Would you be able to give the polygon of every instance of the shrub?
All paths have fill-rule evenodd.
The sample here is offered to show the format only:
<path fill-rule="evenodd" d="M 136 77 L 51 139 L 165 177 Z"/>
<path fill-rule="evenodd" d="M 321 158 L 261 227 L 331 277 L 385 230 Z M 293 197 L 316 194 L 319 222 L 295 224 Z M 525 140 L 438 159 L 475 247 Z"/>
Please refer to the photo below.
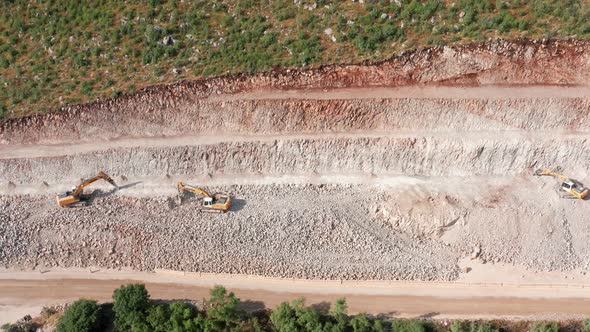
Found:
<path fill-rule="evenodd" d="M 270 319 L 271 322 L 276 331 L 280 332 L 287 331 L 299 331 L 303 329 L 299 324 L 298 319 L 298 315 L 304 307 L 304 299 L 298 299 L 290 303 L 288 302 L 284 302 L 280 304 L 275 308 L 271 314 Z"/>
<path fill-rule="evenodd" d="M 206 302 L 207 316 L 207 325 L 209 329 L 216 330 L 231 330 L 240 325 L 241 322 L 245 315 L 245 313 L 238 309 L 239 299 L 232 293 L 228 293 L 224 287 L 220 286 L 215 286 L 210 292 L 210 299 Z M 183 310 L 188 310 L 185 306 Z"/>
<path fill-rule="evenodd" d="M 532 332 L 559 332 L 560 329 L 558 324 L 555 322 L 550 323 L 540 322 L 542 323 L 537 323 L 533 325 Z"/>
<path fill-rule="evenodd" d="M 99 307 L 96 301 L 81 299 L 68 306 L 63 315 L 59 320 L 57 326 L 57 332 L 87 332 L 98 331 L 98 321 Z"/>
<path fill-rule="evenodd" d="M 0 327 L 0 331 L 5 332 L 29 332 L 33 331 L 33 329 L 30 322 L 18 322 L 14 324 L 8 324 L 10 323 L 5 324 Z"/>
<path fill-rule="evenodd" d="M 171 330 L 170 325 L 170 315 L 168 306 L 165 304 L 153 304 L 148 310 L 146 318 L 147 323 L 149 324 L 153 332 L 166 332 Z"/>
<path fill-rule="evenodd" d="M 392 331 L 399 332 L 426 332 L 426 324 L 423 320 L 409 319 L 397 319 L 392 322 L 392 328 L 391 326 Z"/>
<path fill-rule="evenodd" d="M 350 324 L 354 332 L 369 332 L 373 331 L 372 323 L 369 319 L 366 314 L 360 314 L 355 316 L 350 320 Z"/>
<path fill-rule="evenodd" d="M 85 81 L 81 83 L 80 91 L 81 93 L 86 96 L 90 96 L 92 93 L 92 82 L 90 81 Z"/>
<path fill-rule="evenodd" d="M 143 284 L 128 284 L 130 285 L 123 286 L 115 290 L 113 296 L 113 309 L 115 313 L 115 324 L 118 330 L 125 331 L 142 328 L 146 323 L 146 315 L 149 304 L 149 295 Z"/>
<path fill-rule="evenodd" d="M 203 324 L 201 319 L 197 319 L 197 312 L 193 306 L 183 302 L 175 302 L 170 305 L 169 312 L 170 310 L 170 316 L 168 325 L 170 329 L 167 331 L 184 331 L 188 332 L 193 331 L 203 331 Z M 228 325 L 214 325 L 214 328 L 205 328 L 205 330 L 214 331 L 227 331 L 231 330 Z"/>
<path fill-rule="evenodd" d="M 495 328 L 488 324 L 475 322 L 468 323 L 460 320 L 456 320 L 451 324 L 450 331 L 453 332 L 498 332 L 498 329 Z"/>

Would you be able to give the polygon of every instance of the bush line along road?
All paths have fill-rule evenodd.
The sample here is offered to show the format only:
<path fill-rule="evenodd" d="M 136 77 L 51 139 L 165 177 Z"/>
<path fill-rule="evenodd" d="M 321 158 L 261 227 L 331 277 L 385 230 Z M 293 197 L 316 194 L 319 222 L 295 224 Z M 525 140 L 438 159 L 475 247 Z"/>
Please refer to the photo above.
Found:
<path fill-rule="evenodd" d="M 454 46 L 437 46 L 406 52 L 380 64 L 332 65 L 314 69 L 278 69 L 264 73 L 220 77 L 152 86 L 135 93 L 64 107 L 60 111 L 7 118 L 0 123 L 0 253 L 5 289 L 19 287 L 19 281 L 35 279 L 41 286 L 52 283 L 37 277 L 58 274 L 65 280 L 76 279 L 76 269 L 141 271 L 169 270 L 190 273 L 230 274 L 245 282 L 252 275 L 285 279 L 279 292 L 294 292 L 287 279 L 313 279 L 325 287 L 342 279 L 342 286 L 331 291 L 330 295 L 376 295 L 369 289 L 389 280 L 434 289 L 435 281 L 453 287 L 446 298 L 462 293 L 472 304 L 482 300 L 460 287 L 477 285 L 494 292 L 506 292 L 505 283 L 533 289 L 506 297 L 528 303 L 539 311 L 522 310 L 511 315 L 491 307 L 480 316 L 576 318 L 586 314 L 581 297 L 590 281 L 586 274 L 590 261 L 587 218 L 590 208 L 586 200 L 564 199 L 557 178 L 533 176 L 536 169 L 560 167 L 565 174 L 587 185 L 590 148 L 587 143 L 590 126 L 588 91 L 590 42 L 579 39 L 512 40 L 497 40 Z M 175 198 L 177 181 L 198 185 L 209 192 L 230 194 L 233 204 L 226 214 L 205 214 L 192 197 L 180 205 Z M 120 189 L 97 183 L 85 189 L 91 196 L 88 207 L 60 208 L 54 194 L 97 174 L 100 169 L 111 176 Z M 12 312 L 39 305 L 39 297 L 25 295 L 1 298 Z M 432 315 L 469 316 L 473 311 L 455 308 L 450 300 Z M 538 298 L 560 289 L 555 303 L 567 303 L 573 311 L 558 310 Z M 47 305 L 77 299 L 78 293 L 60 294 L 58 288 Z M 385 293 L 373 310 L 384 312 L 394 294 Z M 425 294 L 414 288 L 405 295 L 418 303 Z M 270 282 L 261 282 L 247 287 L 269 291 Z M 345 281 L 365 281 L 368 287 L 347 287 Z M 104 279 L 122 280 L 123 271 L 109 273 Z M 426 315 L 408 307 L 403 315 Z M 159 283 L 179 283 L 178 278 L 159 279 Z M 351 296 L 349 305 L 362 311 Z M 128 279 L 146 281 L 146 275 Z"/>
<path fill-rule="evenodd" d="M 96 301 L 81 299 L 68 305 L 63 315 L 56 307 L 44 307 L 40 317 L 33 320 L 26 318 L 15 323 L 3 325 L 6 330 L 25 330 L 55 322 L 58 332 L 109 331 L 114 328 L 119 331 L 356 331 L 414 331 L 418 332 L 435 331 L 477 331 L 486 332 L 530 330 L 534 332 L 568 330 L 578 330 L 589 331 L 590 321 L 569 321 L 564 323 L 495 321 L 490 323 L 476 321 L 470 322 L 459 320 L 427 321 L 420 319 L 399 319 L 391 320 L 381 317 L 372 317 L 365 314 L 349 315 L 346 299 L 340 298 L 331 303 L 324 302 L 313 306 L 305 306 L 305 300 L 300 298 L 278 304 L 272 312 L 260 310 L 260 302 L 248 301 L 244 302 L 221 286 L 217 286 L 210 290 L 208 297 L 204 296 L 202 301 L 158 301 L 150 300 L 150 295 L 143 284 L 129 284 L 115 289 L 112 296 L 113 303 L 97 304 Z"/>

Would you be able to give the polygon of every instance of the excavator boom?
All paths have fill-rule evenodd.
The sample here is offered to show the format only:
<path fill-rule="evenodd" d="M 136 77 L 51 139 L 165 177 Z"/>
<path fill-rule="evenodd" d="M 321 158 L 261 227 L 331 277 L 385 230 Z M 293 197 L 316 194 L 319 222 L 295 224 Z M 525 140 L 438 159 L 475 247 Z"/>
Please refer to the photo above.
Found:
<path fill-rule="evenodd" d="M 62 207 L 71 205 L 80 202 L 82 198 L 83 189 L 87 186 L 99 180 L 104 180 L 112 185 L 118 189 L 118 187 L 112 178 L 102 171 L 99 171 L 98 175 L 93 177 L 89 179 L 83 180 L 81 184 L 80 184 L 71 191 L 67 191 L 63 193 L 57 195 L 57 199 L 58 205 L 62 206 Z"/>
<path fill-rule="evenodd" d="M 205 197 L 210 197 L 210 195 L 205 191 L 196 187 L 189 185 L 183 184 L 182 182 L 178 182 L 177 186 L 179 194 L 183 194 L 185 190 L 199 195 Z"/>
<path fill-rule="evenodd" d="M 538 176 L 542 176 L 547 175 L 555 177 L 563 181 L 567 179 L 567 177 L 563 175 L 557 173 L 550 169 L 545 169 L 547 170 L 537 170 L 534 175 Z"/>

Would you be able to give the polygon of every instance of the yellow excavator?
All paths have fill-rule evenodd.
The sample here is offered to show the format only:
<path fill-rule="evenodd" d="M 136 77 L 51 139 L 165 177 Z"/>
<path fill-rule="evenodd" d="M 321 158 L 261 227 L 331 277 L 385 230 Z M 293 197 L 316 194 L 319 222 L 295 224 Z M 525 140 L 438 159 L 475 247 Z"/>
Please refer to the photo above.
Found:
<path fill-rule="evenodd" d="M 589 194 L 589 189 L 584 187 L 582 183 L 557 173 L 559 169 L 555 170 L 549 169 L 544 170 L 540 169 L 535 172 L 534 175 L 539 176 L 543 176 L 545 175 L 554 177 L 559 179 L 563 182 L 560 187 L 562 191 L 563 191 L 572 196 L 567 197 L 569 198 L 574 198 L 583 199 Z"/>
<path fill-rule="evenodd" d="M 75 205 L 78 203 L 82 203 L 87 204 L 87 200 L 89 197 L 83 194 L 83 189 L 87 186 L 101 179 L 106 181 L 111 184 L 118 189 L 118 187 L 112 178 L 110 177 L 102 171 L 99 171 L 98 175 L 86 180 L 83 180 L 81 184 L 77 186 L 72 187 L 71 191 L 66 191 L 65 193 L 61 193 L 57 194 L 57 202 L 59 206 L 66 207 L 70 207 Z"/>
<path fill-rule="evenodd" d="M 217 193 L 213 195 L 209 194 L 205 191 L 196 187 L 178 182 L 177 186 L 178 188 L 178 192 L 179 202 L 182 203 L 182 199 L 186 191 L 191 192 L 195 194 L 203 197 L 202 211 L 224 213 L 228 211 L 231 206 L 231 198 L 228 194 Z"/>

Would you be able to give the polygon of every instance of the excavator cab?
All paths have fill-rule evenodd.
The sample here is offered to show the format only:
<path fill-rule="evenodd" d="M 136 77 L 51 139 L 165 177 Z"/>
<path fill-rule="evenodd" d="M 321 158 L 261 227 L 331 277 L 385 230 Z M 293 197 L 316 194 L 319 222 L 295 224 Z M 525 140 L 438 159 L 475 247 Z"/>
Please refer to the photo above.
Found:
<path fill-rule="evenodd" d="M 562 184 L 562 190 L 570 194 L 571 195 L 581 199 L 584 199 L 588 194 L 589 190 L 582 185 L 581 183 L 571 179 L 566 179 Z"/>
<path fill-rule="evenodd" d="M 204 197 L 203 200 L 203 206 L 206 207 L 211 207 L 213 204 L 213 198 L 209 197 Z"/>
<path fill-rule="evenodd" d="M 562 183 L 562 189 L 569 191 L 573 189 L 574 187 L 574 182 L 568 179 Z"/>

